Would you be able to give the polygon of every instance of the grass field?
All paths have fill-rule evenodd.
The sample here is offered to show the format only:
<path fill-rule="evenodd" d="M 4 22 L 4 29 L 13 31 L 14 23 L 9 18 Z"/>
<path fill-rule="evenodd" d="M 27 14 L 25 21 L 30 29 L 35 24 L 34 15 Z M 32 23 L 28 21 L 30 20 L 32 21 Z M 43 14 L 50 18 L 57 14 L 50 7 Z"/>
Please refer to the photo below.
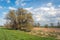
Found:
<path fill-rule="evenodd" d="M 57 40 L 55 38 L 51 37 L 47 37 L 45 38 L 46 37 L 41 37 L 35 36 L 28 34 L 25 32 L 17 30 L 9 30 L 2 28 L 0 28 L 0 40 Z"/>

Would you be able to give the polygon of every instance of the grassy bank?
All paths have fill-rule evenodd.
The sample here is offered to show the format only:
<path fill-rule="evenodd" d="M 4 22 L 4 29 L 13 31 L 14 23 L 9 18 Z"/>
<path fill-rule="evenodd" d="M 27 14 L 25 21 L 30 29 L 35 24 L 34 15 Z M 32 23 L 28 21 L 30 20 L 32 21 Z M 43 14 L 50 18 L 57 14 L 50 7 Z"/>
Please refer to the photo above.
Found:
<path fill-rule="evenodd" d="M 0 28 L 0 40 L 55 40 L 55 38 L 51 37 L 53 38 L 49 37 L 41 37 L 30 35 L 25 32 L 17 30 L 9 30 L 2 28 Z"/>

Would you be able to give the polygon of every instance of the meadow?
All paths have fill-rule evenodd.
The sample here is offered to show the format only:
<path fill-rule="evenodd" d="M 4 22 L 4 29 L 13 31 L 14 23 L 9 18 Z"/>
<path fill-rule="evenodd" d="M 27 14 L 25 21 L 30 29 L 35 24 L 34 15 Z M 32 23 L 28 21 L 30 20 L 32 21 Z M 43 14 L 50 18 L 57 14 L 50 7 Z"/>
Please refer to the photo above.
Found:
<path fill-rule="evenodd" d="M 26 32 L 18 30 L 9 30 L 4 28 L 0 28 L 0 40 L 57 40 L 53 37 L 42 37 L 34 35 L 31 35 Z"/>

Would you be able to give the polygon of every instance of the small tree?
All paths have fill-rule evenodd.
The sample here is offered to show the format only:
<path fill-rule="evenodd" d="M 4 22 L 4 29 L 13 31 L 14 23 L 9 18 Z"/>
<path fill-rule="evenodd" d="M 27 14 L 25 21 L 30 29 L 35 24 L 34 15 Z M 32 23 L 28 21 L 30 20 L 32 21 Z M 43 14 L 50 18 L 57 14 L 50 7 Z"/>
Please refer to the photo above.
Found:
<path fill-rule="evenodd" d="M 54 24 L 52 23 L 49 24 L 51 25 L 49 26 L 54 27 Z"/>
<path fill-rule="evenodd" d="M 37 27 L 40 27 L 40 23 L 37 23 Z"/>
<path fill-rule="evenodd" d="M 45 28 L 48 28 L 48 24 L 45 24 Z"/>
<path fill-rule="evenodd" d="M 58 22 L 57 25 L 58 28 L 60 28 L 60 22 Z"/>
<path fill-rule="evenodd" d="M 34 23 L 34 27 L 40 27 L 40 23 Z"/>

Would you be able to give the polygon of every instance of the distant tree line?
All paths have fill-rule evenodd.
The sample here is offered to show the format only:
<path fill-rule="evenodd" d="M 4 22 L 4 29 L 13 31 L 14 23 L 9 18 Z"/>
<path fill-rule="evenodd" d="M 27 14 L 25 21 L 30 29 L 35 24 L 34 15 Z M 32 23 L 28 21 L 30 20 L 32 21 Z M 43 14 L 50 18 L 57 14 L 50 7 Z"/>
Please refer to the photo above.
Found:
<path fill-rule="evenodd" d="M 50 28 L 48 27 L 53 28 L 60 28 L 60 22 L 57 22 L 57 24 L 51 23 L 49 24 L 51 25 L 46 27 Z M 47 25 L 48 25 L 48 24 L 47 23 Z"/>
<path fill-rule="evenodd" d="M 49 24 L 51 25 L 46 24 L 43 26 L 40 25 L 40 23 L 34 23 L 34 27 L 39 27 L 50 28 L 60 28 L 60 22 L 57 22 L 57 24 L 51 23 Z"/>

